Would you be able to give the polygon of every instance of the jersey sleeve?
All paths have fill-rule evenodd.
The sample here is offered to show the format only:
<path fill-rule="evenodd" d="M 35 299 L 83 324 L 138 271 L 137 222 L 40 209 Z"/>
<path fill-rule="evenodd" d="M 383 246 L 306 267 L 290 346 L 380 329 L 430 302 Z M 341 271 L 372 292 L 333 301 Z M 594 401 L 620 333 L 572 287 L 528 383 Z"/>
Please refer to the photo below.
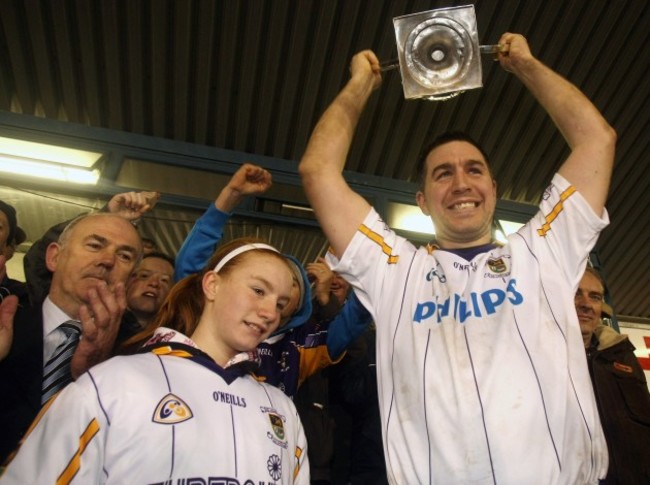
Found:
<path fill-rule="evenodd" d="M 73 484 L 102 483 L 106 478 L 103 473 L 104 442 L 108 423 L 99 403 L 94 385 L 87 372 L 75 382 L 70 384 L 46 405 L 35 420 L 13 460 L 9 463 L 1 480 L 3 485 L 46 484 L 44 483 Z"/>
<path fill-rule="evenodd" d="M 548 268 L 555 266 L 573 287 L 577 284 L 583 273 L 589 252 L 595 245 L 600 232 L 609 222 L 608 215 L 605 209 L 601 217 L 596 215 L 580 193 L 565 179 L 557 173 L 542 196 L 539 212 L 518 232 L 530 243 L 530 250 L 540 258 L 544 258 Z"/>
<path fill-rule="evenodd" d="M 378 319 L 374 312 L 381 302 L 390 297 L 398 305 L 402 295 L 391 295 L 391 290 L 397 282 L 402 281 L 407 277 L 409 264 L 417 250 L 410 242 L 394 233 L 372 207 L 339 261 L 330 252 L 325 256 L 333 270 L 341 274 L 353 287 L 356 295 L 363 306 L 369 310 L 371 319 L 377 321 Z"/>
<path fill-rule="evenodd" d="M 175 263 L 174 280 L 177 281 L 191 274 L 200 272 L 205 266 L 214 252 L 215 248 L 222 238 L 225 225 L 232 214 L 223 212 L 216 208 L 214 204 L 210 204 L 205 213 L 198 219 L 182 245 L 176 257 Z"/>

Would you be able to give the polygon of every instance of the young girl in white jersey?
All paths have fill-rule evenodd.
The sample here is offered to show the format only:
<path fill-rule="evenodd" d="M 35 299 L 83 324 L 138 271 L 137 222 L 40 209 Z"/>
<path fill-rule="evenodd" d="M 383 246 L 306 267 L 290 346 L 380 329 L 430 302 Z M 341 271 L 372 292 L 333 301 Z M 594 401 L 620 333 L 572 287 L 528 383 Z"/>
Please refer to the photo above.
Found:
<path fill-rule="evenodd" d="M 293 275 L 285 258 L 274 248 L 263 243 L 236 240 L 219 248 L 204 271 L 184 279 L 172 289 L 157 319 L 160 326 L 137 355 L 114 358 L 92 369 L 66 388 L 43 409 L 17 454 L 0 479 L 1 483 L 201 483 L 307 484 L 309 479 L 305 437 L 293 403 L 282 392 L 251 377 L 246 355 L 278 327 L 282 309 L 289 301 Z"/>

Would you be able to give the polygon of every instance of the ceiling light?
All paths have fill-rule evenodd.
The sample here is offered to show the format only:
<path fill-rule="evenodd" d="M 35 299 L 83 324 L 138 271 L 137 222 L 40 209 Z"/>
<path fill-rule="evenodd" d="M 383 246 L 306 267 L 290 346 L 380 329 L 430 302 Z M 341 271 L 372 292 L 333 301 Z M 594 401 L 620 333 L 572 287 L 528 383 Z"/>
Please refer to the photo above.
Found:
<path fill-rule="evenodd" d="M 298 205 L 286 203 L 282 203 L 281 206 L 282 208 L 287 209 L 303 211 L 308 212 L 313 212 L 313 210 L 311 207 L 307 206 Z"/>
<path fill-rule="evenodd" d="M 102 157 L 102 153 L 81 150 L 9 138 L 0 137 L 0 170 L 9 174 L 43 178 L 60 181 L 82 184 L 96 184 L 100 175 L 99 170 L 93 168 Z"/>
<path fill-rule="evenodd" d="M 69 165 L 90 168 L 102 157 L 102 153 L 86 151 L 53 145 L 10 138 L 0 137 L 0 154 L 4 154 L 27 159 L 51 162 L 65 165 Z"/>
<path fill-rule="evenodd" d="M 395 229 L 431 235 L 435 234 L 435 230 L 431 218 L 423 214 L 421 210 L 418 206 L 395 202 L 388 203 L 388 214 L 387 221 L 389 226 Z"/>
<path fill-rule="evenodd" d="M 73 166 L 69 166 L 47 162 L 0 154 L 0 172 L 4 172 L 8 174 L 42 178 L 80 184 L 97 184 L 100 174 L 98 169 L 90 170 Z"/>

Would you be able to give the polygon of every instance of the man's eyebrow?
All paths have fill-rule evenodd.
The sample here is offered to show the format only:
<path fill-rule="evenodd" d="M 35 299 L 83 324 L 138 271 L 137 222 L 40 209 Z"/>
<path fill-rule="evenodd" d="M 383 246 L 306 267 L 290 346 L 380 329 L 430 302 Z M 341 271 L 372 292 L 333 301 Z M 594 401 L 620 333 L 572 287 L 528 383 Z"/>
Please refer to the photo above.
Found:
<path fill-rule="evenodd" d="M 461 163 L 462 166 L 474 166 L 479 165 L 483 167 L 487 167 L 487 163 L 485 161 L 478 159 L 470 159 Z M 438 170 L 443 169 L 448 169 L 453 168 L 454 164 L 451 162 L 443 162 L 432 169 L 432 173 Z"/>
<path fill-rule="evenodd" d="M 91 239 L 98 240 L 96 241 L 103 243 L 101 244 L 106 244 L 108 241 L 108 239 L 95 233 L 89 235 L 84 239 L 87 240 Z"/>
<path fill-rule="evenodd" d="M 452 166 L 453 165 L 449 162 L 445 162 L 439 165 L 438 165 L 432 169 L 432 174 L 437 172 L 438 171 L 446 169 L 450 169 Z"/>
<path fill-rule="evenodd" d="M 137 253 L 137 249 L 135 247 L 128 245 L 119 245 L 118 248 L 118 250 L 123 251 L 128 251 L 133 253 Z"/>
<path fill-rule="evenodd" d="M 94 233 L 89 235 L 85 238 L 86 240 L 90 239 L 94 239 L 101 243 L 105 245 L 109 243 L 110 241 L 105 237 Z M 118 250 L 123 251 L 129 251 L 134 253 L 138 251 L 137 250 L 136 248 L 127 244 L 121 244 L 123 245 L 118 245 Z"/>

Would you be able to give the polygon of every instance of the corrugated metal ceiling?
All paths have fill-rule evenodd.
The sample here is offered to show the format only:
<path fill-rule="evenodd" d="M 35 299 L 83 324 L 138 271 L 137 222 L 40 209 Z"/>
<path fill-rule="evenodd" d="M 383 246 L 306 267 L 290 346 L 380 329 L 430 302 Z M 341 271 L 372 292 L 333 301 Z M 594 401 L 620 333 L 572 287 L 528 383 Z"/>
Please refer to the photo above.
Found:
<path fill-rule="evenodd" d="M 216 147 L 278 159 L 294 170 L 317 118 L 348 78 L 347 66 L 354 52 L 371 47 L 383 61 L 397 57 L 392 17 L 466 2 L 365 0 L 223 0 L 1 0 L 0 5 L 0 109 L 52 119 Z M 524 33 L 537 57 L 579 86 L 604 113 L 619 135 L 617 162 L 608 206 L 612 223 L 602 235 L 598 248 L 617 313 L 650 319 L 650 263 L 648 215 L 650 208 L 649 120 L 650 4 L 647 0 L 497 0 L 475 2 L 481 44 L 495 43 L 505 30 Z M 445 102 L 405 101 L 397 71 L 387 73 L 381 90 L 373 96 L 356 134 L 347 169 L 362 174 L 409 181 L 421 145 L 430 135 L 454 128 L 466 130 L 482 143 L 491 156 L 501 198 L 534 204 L 567 153 L 566 146 L 546 115 L 518 81 L 488 59 L 482 60 L 484 87 Z M 164 236 L 175 250 L 184 229 L 176 237 Z M 161 222 L 156 231 L 171 231 Z"/>

